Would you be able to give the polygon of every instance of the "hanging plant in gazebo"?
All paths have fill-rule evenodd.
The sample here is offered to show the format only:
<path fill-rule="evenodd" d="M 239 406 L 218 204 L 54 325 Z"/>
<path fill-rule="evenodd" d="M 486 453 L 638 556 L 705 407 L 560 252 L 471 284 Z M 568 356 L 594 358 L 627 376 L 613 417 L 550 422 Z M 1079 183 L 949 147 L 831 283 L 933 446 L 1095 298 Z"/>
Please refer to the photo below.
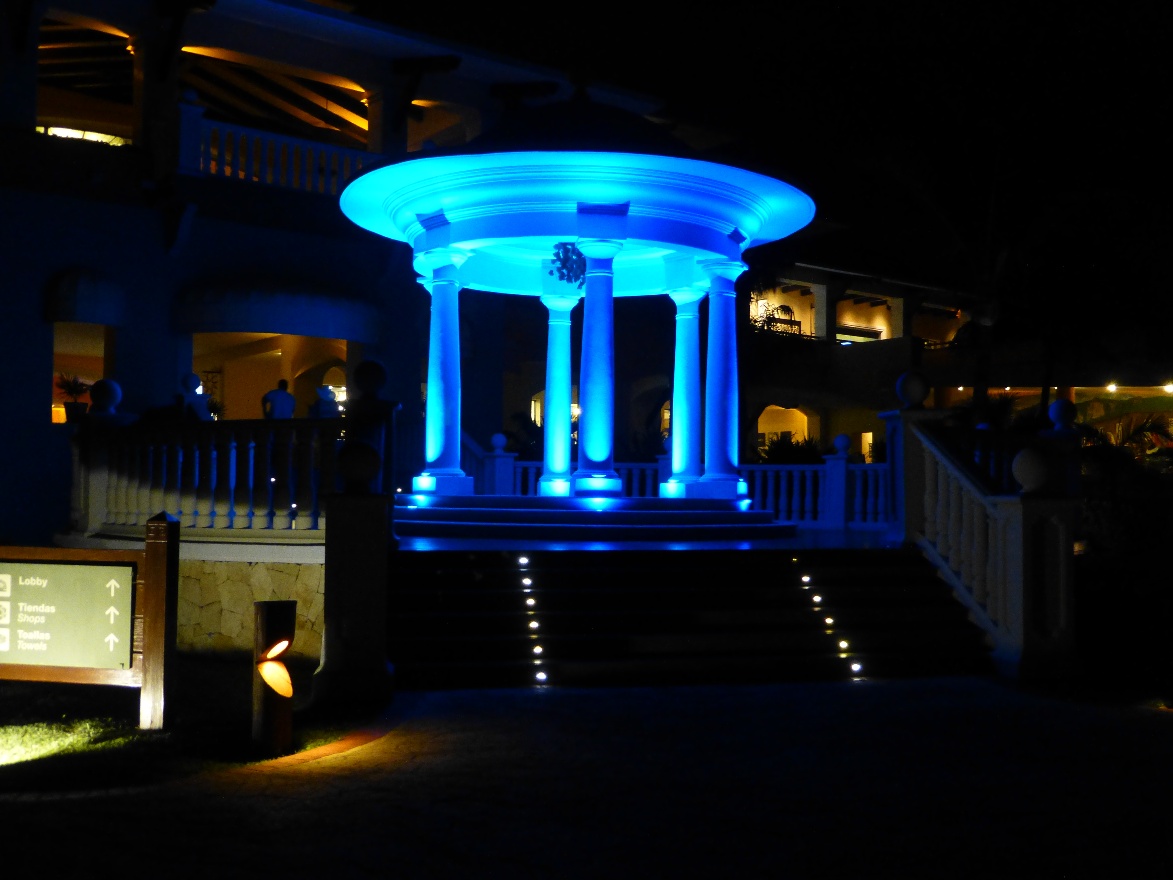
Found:
<path fill-rule="evenodd" d="M 549 271 L 550 276 L 557 275 L 558 280 L 569 283 L 576 284 L 578 289 L 582 289 L 584 285 L 586 264 L 585 257 L 573 242 L 560 242 L 555 244 L 553 260 L 554 268 Z"/>

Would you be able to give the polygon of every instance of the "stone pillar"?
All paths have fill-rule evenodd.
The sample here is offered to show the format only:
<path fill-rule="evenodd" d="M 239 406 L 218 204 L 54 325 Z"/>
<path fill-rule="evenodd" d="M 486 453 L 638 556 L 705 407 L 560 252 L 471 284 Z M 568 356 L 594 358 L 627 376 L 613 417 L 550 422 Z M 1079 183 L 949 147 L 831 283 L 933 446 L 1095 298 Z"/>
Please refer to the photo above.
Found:
<path fill-rule="evenodd" d="M 580 299 L 579 295 L 545 295 L 540 298 L 549 311 L 545 391 L 545 412 L 543 417 L 544 447 L 543 473 L 539 480 L 539 495 L 564 496 L 570 495 L 571 475 L 571 432 L 572 428 L 571 399 L 572 384 L 571 371 L 571 311 Z"/>
<path fill-rule="evenodd" d="M 717 498 L 734 498 L 748 494 L 748 486 L 738 473 L 738 421 L 739 399 L 737 361 L 735 280 L 747 268 L 741 261 L 716 259 L 700 261 L 700 267 L 710 278 L 705 400 L 705 463 L 704 474 L 699 482 L 687 486 L 686 495 Z"/>
<path fill-rule="evenodd" d="M 580 381 L 579 462 L 573 477 L 573 495 L 622 495 L 622 482 L 614 468 L 614 391 L 613 260 L 623 246 L 623 241 L 579 238 L 577 245 L 586 258 L 585 293 Z"/>
<path fill-rule="evenodd" d="M 685 493 L 684 484 L 697 481 L 703 473 L 702 452 L 702 397 L 701 392 L 699 306 L 705 295 L 703 291 L 685 289 L 670 294 L 677 307 L 675 324 L 676 330 L 671 422 L 671 477 L 660 485 L 661 497 L 682 497 Z"/>
<path fill-rule="evenodd" d="M 432 300 L 430 324 L 425 422 L 425 470 L 413 480 L 413 492 L 451 495 L 473 495 L 473 478 L 465 475 L 460 466 L 461 448 L 461 397 L 459 299 L 460 287 L 459 268 L 468 257 L 467 253 L 456 248 L 438 247 L 416 254 L 415 269 L 431 280 L 424 285 L 430 289 Z"/>

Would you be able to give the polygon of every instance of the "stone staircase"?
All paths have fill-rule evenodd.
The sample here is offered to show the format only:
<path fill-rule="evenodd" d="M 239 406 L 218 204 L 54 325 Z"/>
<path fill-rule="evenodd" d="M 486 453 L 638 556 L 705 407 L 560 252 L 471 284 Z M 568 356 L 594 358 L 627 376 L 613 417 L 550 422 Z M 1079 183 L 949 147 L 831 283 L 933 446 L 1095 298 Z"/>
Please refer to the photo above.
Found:
<path fill-rule="evenodd" d="M 983 635 L 926 561 L 910 550 L 676 550 L 540 551 L 536 552 L 472 551 L 396 552 L 393 560 L 390 598 L 389 653 L 400 689 L 548 686 L 617 686 L 734 683 L 993 674 Z"/>

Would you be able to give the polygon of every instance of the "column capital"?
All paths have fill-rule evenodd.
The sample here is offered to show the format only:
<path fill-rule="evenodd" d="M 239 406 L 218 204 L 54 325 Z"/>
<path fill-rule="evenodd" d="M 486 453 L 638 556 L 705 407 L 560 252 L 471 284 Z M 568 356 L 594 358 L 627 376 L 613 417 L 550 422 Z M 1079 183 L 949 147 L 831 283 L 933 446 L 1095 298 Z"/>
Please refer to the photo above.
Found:
<path fill-rule="evenodd" d="M 472 254 L 464 250 L 452 247 L 437 247 L 415 253 L 413 259 L 413 266 L 417 272 L 426 276 L 433 275 L 437 270 L 449 267 L 460 268 Z"/>
<path fill-rule="evenodd" d="M 678 312 L 687 310 L 686 307 L 698 305 L 700 301 L 704 299 L 707 294 L 707 291 L 694 288 L 684 288 L 668 291 L 668 295 L 676 304 L 678 308 Z"/>
<path fill-rule="evenodd" d="M 698 266 L 712 282 L 720 280 L 733 282 L 748 269 L 747 265 L 739 260 L 718 259 L 698 260 Z"/>
<path fill-rule="evenodd" d="M 578 303 L 582 298 L 581 294 L 570 295 L 562 294 L 549 294 L 540 296 L 540 301 L 552 312 L 570 312 Z"/>
<path fill-rule="evenodd" d="M 625 243 L 621 240 L 586 238 L 579 238 L 576 242 L 577 248 L 589 259 L 613 259 L 620 251 Z"/>

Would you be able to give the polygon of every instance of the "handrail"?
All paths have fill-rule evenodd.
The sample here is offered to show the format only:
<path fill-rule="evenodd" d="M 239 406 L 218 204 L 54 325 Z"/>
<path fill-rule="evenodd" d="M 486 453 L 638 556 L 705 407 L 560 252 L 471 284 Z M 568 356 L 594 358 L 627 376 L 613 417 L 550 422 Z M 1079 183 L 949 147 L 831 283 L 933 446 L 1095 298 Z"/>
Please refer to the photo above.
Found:
<path fill-rule="evenodd" d="M 1077 499 L 991 494 L 938 444 L 932 432 L 908 422 L 906 440 L 911 455 L 904 459 L 910 469 L 919 465 L 921 473 L 903 475 L 906 490 L 919 484 L 922 496 L 906 498 L 910 535 L 994 642 L 993 658 L 1004 673 L 1015 676 L 1048 677 L 1062 674 L 1073 650 L 1074 534 L 1078 516 Z"/>

